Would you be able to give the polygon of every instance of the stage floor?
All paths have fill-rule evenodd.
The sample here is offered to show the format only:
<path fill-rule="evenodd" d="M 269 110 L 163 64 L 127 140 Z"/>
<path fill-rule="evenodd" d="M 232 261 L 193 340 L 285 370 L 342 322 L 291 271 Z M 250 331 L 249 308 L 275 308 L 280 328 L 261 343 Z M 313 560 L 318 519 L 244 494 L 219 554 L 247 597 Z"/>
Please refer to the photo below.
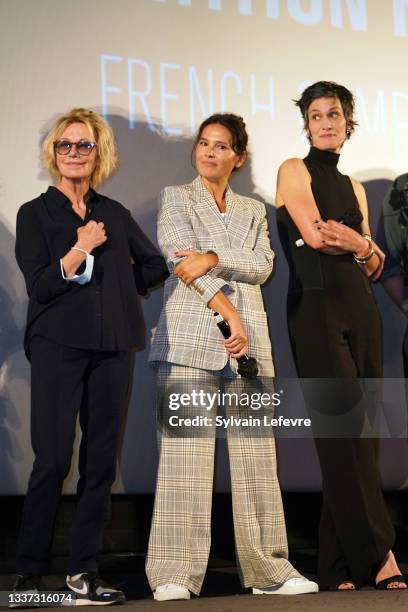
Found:
<path fill-rule="evenodd" d="M 408 591 L 380 592 L 368 587 L 356 592 L 337 593 L 327 592 L 298 596 L 255 596 L 242 590 L 235 567 L 212 567 L 207 573 L 201 596 L 188 601 L 156 602 L 152 599 L 144 572 L 140 568 L 141 558 L 134 564 L 138 566 L 137 572 L 125 573 L 114 571 L 103 571 L 103 578 L 125 590 L 127 601 L 121 608 L 130 612 L 131 610 L 147 612 L 169 611 L 188 612 L 200 611 L 211 612 L 264 612 L 268 610 L 299 612 L 335 612 L 339 611 L 362 612 L 408 612 Z M 46 584 L 49 589 L 61 589 L 64 583 L 64 574 L 56 574 L 45 577 Z M 14 574 L 2 574 L 0 578 L 0 590 L 8 590 L 13 586 Z M 408 574 L 408 564 L 401 564 L 401 569 Z M 129 565 L 122 561 L 121 565 Z"/>
<path fill-rule="evenodd" d="M 212 544 L 208 569 L 200 596 L 189 601 L 157 602 L 153 601 L 145 573 L 145 555 L 153 505 L 153 496 L 118 496 L 113 498 L 111 519 L 105 533 L 103 554 L 100 559 L 100 573 L 106 581 L 124 590 L 127 600 L 123 610 L 146 612 L 155 611 L 202 612 L 266 612 L 271 609 L 280 612 L 335 612 L 339 611 L 362 612 L 408 612 L 408 590 L 396 592 L 380 592 L 368 587 L 357 592 L 336 593 L 330 592 L 298 596 L 256 596 L 242 590 L 234 558 L 234 538 L 230 496 L 226 494 L 214 494 L 213 506 Z M 316 538 L 321 501 L 319 493 L 285 493 L 284 498 L 291 562 L 304 575 L 313 580 L 316 564 Z M 2 497 L 2 522 L 0 526 L 0 591 L 11 591 L 15 578 L 14 574 L 16 541 L 23 498 L 6 498 Z M 63 497 L 58 516 L 52 554 L 51 574 L 45 578 L 45 585 L 51 590 L 63 589 L 69 544 L 69 534 L 75 499 Z M 385 494 L 397 532 L 397 542 L 394 550 L 402 571 L 408 576 L 408 533 L 406 519 L 408 508 L 408 492 Z M 302 508 L 302 522 L 299 521 L 299 508 Z"/>

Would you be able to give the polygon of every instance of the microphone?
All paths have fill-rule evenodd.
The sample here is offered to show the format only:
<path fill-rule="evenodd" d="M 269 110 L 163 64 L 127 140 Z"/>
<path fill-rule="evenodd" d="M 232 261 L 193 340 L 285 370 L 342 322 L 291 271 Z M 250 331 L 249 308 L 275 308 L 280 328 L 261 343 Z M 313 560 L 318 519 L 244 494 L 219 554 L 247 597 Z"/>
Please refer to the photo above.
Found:
<path fill-rule="evenodd" d="M 258 374 L 258 366 L 255 358 L 245 355 L 237 358 L 238 366 L 238 373 L 243 377 L 250 379 L 255 379 Z M 214 315 L 216 318 L 216 323 L 222 334 L 225 339 L 228 339 L 231 335 L 231 331 L 228 323 L 224 320 L 220 314 L 215 312 Z"/>

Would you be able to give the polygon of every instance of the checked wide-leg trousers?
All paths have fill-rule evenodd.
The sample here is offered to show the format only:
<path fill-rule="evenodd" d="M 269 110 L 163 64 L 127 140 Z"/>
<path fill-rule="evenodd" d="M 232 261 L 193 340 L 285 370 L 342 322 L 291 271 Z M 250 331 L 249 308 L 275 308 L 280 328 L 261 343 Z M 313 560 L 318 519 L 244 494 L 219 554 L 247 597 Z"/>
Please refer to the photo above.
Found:
<path fill-rule="evenodd" d="M 188 433 L 174 436 L 164 427 L 160 442 L 160 459 L 157 479 L 155 503 L 146 566 L 147 575 L 152 589 L 168 582 L 184 586 L 196 595 L 200 593 L 209 557 L 211 530 L 211 517 L 216 427 L 195 433 L 194 427 Z M 285 523 L 276 466 L 275 442 L 271 433 L 269 437 L 253 436 L 235 429 L 233 434 L 227 430 L 236 550 L 243 586 L 262 588 L 300 576 L 289 562 Z M 233 389 L 235 380 L 214 372 L 161 362 L 158 371 L 158 388 L 198 390 L 204 386 L 206 390 L 229 392 Z M 212 409 L 211 418 L 216 417 Z"/>

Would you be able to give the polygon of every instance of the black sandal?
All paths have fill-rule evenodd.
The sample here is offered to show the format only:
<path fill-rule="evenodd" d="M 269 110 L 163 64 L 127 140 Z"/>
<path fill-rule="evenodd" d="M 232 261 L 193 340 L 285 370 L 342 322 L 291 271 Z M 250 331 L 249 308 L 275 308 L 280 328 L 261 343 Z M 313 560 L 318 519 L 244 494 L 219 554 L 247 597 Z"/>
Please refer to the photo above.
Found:
<path fill-rule="evenodd" d="M 407 590 L 402 587 L 393 587 L 389 588 L 388 584 L 389 585 L 396 582 L 399 583 L 403 583 L 407 586 L 407 582 L 404 576 L 402 575 L 395 575 L 388 578 L 382 580 L 377 583 L 375 583 L 375 589 L 380 590 Z"/>

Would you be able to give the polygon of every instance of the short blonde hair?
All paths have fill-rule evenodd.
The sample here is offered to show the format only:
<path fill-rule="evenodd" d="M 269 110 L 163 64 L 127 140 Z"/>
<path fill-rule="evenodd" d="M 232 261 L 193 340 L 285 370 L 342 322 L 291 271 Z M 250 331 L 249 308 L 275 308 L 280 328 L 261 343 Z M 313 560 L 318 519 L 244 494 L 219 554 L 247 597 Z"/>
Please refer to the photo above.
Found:
<path fill-rule="evenodd" d="M 88 127 L 97 145 L 97 157 L 96 166 L 90 181 L 92 187 L 96 187 L 108 179 L 114 173 L 118 166 L 117 146 L 112 129 L 100 114 L 89 109 L 81 108 L 74 108 L 62 116 L 56 121 L 43 141 L 42 150 L 42 158 L 44 166 L 52 176 L 58 180 L 60 175 L 55 158 L 54 142 L 60 138 L 62 134 L 69 125 L 75 123 L 82 123 Z"/>

